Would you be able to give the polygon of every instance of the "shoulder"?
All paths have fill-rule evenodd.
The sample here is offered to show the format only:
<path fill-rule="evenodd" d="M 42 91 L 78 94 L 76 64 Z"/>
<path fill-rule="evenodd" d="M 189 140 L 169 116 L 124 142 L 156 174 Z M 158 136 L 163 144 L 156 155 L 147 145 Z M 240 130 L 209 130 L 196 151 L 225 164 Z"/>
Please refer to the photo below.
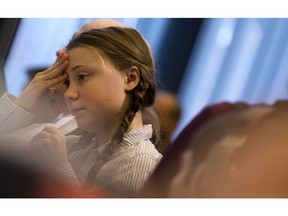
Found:
<path fill-rule="evenodd" d="M 144 140 L 146 141 L 141 141 L 138 143 L 137 143 L 133 153 L 133 156 L 131 157 L 145 157 L 149 158 L 150 156 L 151 160 L 153 158 L 157 160 L 161 159 L 162 158 L 162 154 L 158 152 L 158 151 L 153 143 L 149 140 Z"/>
<path fill-rule="evenodd" d="M 137 145 L 128 157 L 126 157 L 127 165 L 129 164 L 130 169 L 133 170 L 145 170 L 149 172 L 151 174 L 163 157 L 156 149 L 154 145 L 149 141 L 142 141 Z"/>
<path fill-rule="evenodd" d="M 130 164 L 132 167 L 136 164 L 145 165 L 152 164 L 150 165 L 154 166 L 162 159 L 162 155 L 157 151 L 154 144 L 149 140 L 143 140 L 129 146 L 129 147 L 122 148 L 119 150 L 117 152 L 114 156 L 114 160 L 121 161 L 127 165 Z"/>
<path fill-rule="evenodd" d="M 219 196 L 254 197 L 279 197 L 287 194 L 287 190 L 288 174 L 287 169 L 288 159 L 287 155 L 288 151 L 288 114 L 287 110 L 277 108 L 269 105 L 269 107 L 252 107 L 246 110 L 231 112 L 208 123 L 198 133 L 194 140 L 195 144 L 195 167 L 205 174 L 201 182 L 200 190 L 204 196 L 209 196 L 212 194 L 206 188 L 213 188 L 212 191 Z M 208 137 L 206 132 L 210 132 Z M 209 179 L 214 179 L 212 183 Z"/>

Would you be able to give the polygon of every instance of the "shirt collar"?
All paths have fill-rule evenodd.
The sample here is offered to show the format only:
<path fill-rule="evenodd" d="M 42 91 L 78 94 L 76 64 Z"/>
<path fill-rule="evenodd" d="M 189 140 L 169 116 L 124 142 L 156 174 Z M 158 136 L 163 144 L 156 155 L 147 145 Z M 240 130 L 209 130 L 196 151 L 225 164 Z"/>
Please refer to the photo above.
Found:
<path fill-rule="evenodd" d="M 147 124 L 149 125 L 144 125 L 143 127 L 139 128 L 137 128 L 131 131 L 124 134 L 123 141 L 119 144 L 124 146 L 131 145 L 132 145 L 139 142 L 140 141 L 147 140 L 151 138 L 152 136 L 153 129 L 151 124 Z"/>
<path fill-rule="evenodd" d="M 140 128 L 137 128 L 125 133 L 123 137 L 123 139 L 121 143 L 118 145 L 123 147 L 126 146 L 130 146 L 141 141 L 147 140 L 151 138 L 152 136 L 153 131 L 152 126 L 151 124 L 147 124 Z M 110 144 L 110 142 L 107 143 L 99 147 L 98 150 L 101 154 L 103 152 L 106 146 Z"/>

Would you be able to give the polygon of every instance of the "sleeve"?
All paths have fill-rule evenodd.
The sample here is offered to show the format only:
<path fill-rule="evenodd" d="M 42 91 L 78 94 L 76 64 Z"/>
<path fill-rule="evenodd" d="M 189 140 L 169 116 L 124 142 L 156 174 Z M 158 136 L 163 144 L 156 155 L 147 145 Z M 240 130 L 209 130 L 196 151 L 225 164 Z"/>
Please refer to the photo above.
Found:
<path fill-rule="evenodd" d="M 10 94 L 7 93 L 3 93 L 5 94 L 0 98 L 0 134 L 3 134 L 12 132 L 25 127 L 33 123 L 34 115 L 26 110 L 14 104 L 13 103 L 16 97 Z"/>
<path fill-rule="evenodd" d="M 57 167 L 54 172 L 54 177 L 61 183 L 67 186 L 68 187 L 75 189 L 81 189 L 80 183 L 79 183 L 75 173 L 70 163 L 67 163 Z"/>
<path fill-rule="evenodd" d="M 138 191 L 142 188 L 155 169 L 157 165 L 160 161 L 162 157 L 162 155 L 157 156 L 145 153 L 139 153 L 130 158 L 129 161 L 127 168 L 129 168 L 124 172 L 127 172 L 127 176 L 125 178 L 125 182 L 123 182 L 127 189 L 133 192 Z"/>
<path fill-rule="evenodd" d="M 57 180 L 62 184 L 74 190 L 82 192 L 82 186 L 79 180 L 79 178 L 73 168 L 73 157 L 70 156 L 72 155 L 68 153 L 69 162 L 66 163 L 62 165 L 56 167 L 53 171 L 53 175 L 55 178 Z M 68 136 L 66 136 L 67 142 L 67 149 L 70 145 L 73 146 L 80 138 L 80 136 L 76 136 L 70 135 Z"/>

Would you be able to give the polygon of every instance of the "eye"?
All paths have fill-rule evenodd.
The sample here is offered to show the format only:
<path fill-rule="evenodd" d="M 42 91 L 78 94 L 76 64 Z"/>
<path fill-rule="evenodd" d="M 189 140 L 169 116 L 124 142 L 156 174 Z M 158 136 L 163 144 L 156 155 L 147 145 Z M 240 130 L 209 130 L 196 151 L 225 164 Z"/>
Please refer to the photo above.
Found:
<path fill-rule="evenodd" d="M 87 76 L 88 75 L 80 74 L 78 76 L 78 81 L 83 81 Z"/>

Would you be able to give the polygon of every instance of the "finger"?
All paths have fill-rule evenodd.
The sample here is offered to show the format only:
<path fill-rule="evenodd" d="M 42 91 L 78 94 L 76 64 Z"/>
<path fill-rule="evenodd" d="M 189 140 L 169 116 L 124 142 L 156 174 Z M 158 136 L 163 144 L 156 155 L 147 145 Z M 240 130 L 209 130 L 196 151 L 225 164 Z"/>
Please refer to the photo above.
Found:
<path fill-rule="evenodd" d="M 39 153 L 42 149 L 42 147 L 38 141 L 31 141 L 30 144 L 30 150 L 31 148 L 32 152 L 35 152 Z"/>
<path fill-rule="evenodd" d="M 62 55 L 60 56 L 62 57 L 57 58 L 56 62 L 50 67 L 46 70 L 38 73 L 34 76 L 40 79 L 44 79 L 45 80 L 56 77 L 57 76 L 63 72 L 68 65 L 68 55 L 66 54 Z"/>
<path fill-rule="evenodd" d="M 47 150 L 53 145 L 50 145 L 50 139 L 46 138 L 39 138 L 30 142 L 30 146 L 31 150 L 39 152 L 47 152 Z"/>
<path fill-rule="evenodd" d="M 39 142 L 35 142 L 30 145 L 30 148 L 32 152 L 37 153 L 36 157 L 37 156 L 42 162 L 49 162 L 50 164 L 51 158 L 53 162 L 54 160 L 55 154 L 57 153 L 55 150 L 55 146 L 53 145 L 52 144 L 50 140 L 46 138 L 47 139 L 41 139 L 37 141 Z"/>
<path fill-rule="evenodd" d="M 68 56 L 64 50 L 64 49 L 57 51 L 56 54 L 57 57 L 55 61 L 52 66 L 56 65 L 57 63 L 63 61 L 63 58 L 65 60 L 66 59 L 67 61 L 68 57 Z"/>
<path fill-rule="evenodd" d="M 54 87 L 59 84 L 63 82 L 68 78 L 68 74 L 66 73 L 65 73 L 61 76 L 59 76 L 52 79 L 46 80 L 46 87 L 50 88 Z"/>
<path fill-rule="evenodd" d="M 58 57 L 64 54 L 65 52 L 64 48 L 60 50 L 59 49 L 56 53 L 57 58 Z"/>
<path fill-rule="evenodd" d="M 55 145 L 52 144 L 54 144 L 50 138 L 46 137 L 46 138 L 41 139 L 41 143 L 40 144 L 42 145 L 43 151 L 44 149 L 46 153 L 48 153 L 54 151 L 54 149 Z"/>
<path fill-rule="evenodd" d="M 44 131 L 44 129 L 32 138 L 31 142 L 34 142 L 38 140 L 43 138 L 50 137 L 51 136 L 51 132 L 47 131 Z"/>
<path fill-rule="evenodd" d="M 43 132 L 51 134 L 58 134 L 59 132 L 59 131 L 56 127 L 52 126 L 47 126 L 41 131 Z"/>
<path fill-rule="evenodd" d="M 64 72 L 67 67 L 68 67 L 69 63 L 66 59 L 64 62 L 63 60 L 63 62 L 51 67 L 49 70 L 49 72 L 44 74 L 43 76 L 43 73 L 41 77 L 43 80 L 47 80 L 52 79 L 59 76 L 63 76 L 65 74 Z"/>
<path fill-rule="evenodd" d="M 56 69 L 62 64 L 64 63 L 64 61 L 68 60 L 68 55 L 65 53 L 64 53 L 60 55 L 55 61 L 51 67 L 50 67 L 46 70 L 40 73 L 40 75 L 46 75 L 50 73 Z"/>
<path fill-rule="evenodd" d="M 64 50 L 60 50 L 58 53 L 58 56 L 55 61 L 53 65 L 52 64 L 52 68 L 53 66 L 57 67 L 57 65 L 61 64 L 63 61 L 68 60 L 68 55 Z"/>

